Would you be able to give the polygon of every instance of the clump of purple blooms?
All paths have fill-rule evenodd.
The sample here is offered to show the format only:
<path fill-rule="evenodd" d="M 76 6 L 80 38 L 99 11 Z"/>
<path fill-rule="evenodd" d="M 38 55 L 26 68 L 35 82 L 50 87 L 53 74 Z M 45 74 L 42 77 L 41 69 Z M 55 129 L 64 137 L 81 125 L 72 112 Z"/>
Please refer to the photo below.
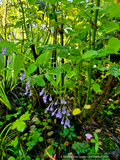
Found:
<path fill-rule="evenodd" d="M 66 106 L 67 106 L 67 104 L 64 98 L 60 99 L 58 99 L 54 102 L 52 101 L 52 97 L 50 94 L 49 99 L 50 103 L 46 109 L 47 113 L 49 111 L 51 114 L 51 116 L 55 116 L 57 118 L 62 119 L 61 121 L 61 125 L 64 125 L 64 128 L 71 127 L 70 122 L 70 120 L 68 118 L 70 115 L 69 111 L 70 111 L 70 109 L 68 110 Z M 40 91 L 39 96 L 42 96 L 43 94 L 43 99 L 44 103 L 47 103 L 47 92 L 45 92 L 45 88 L 43 88 L 41 92 Z M 59 106 L 61 107 L 57 108 L 58 104 Z"/>

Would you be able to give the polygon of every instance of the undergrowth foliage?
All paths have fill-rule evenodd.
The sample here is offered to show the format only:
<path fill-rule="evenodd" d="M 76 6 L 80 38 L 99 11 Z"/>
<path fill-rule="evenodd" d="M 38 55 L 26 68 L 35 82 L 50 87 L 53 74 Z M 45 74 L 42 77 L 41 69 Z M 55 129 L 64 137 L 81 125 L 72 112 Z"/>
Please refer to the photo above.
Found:
<path fill-rule="evenodd" d="M 96 133 L 87 133 L 77 140 L 76 128 L 81 129 L 81 125 L 88 122 L 99 113 L 104 115 L 113 113 L 109 110 L 114 107 L 112 103 L 107 110 L 104 105 L 105 101 L 110 93 L 116 92 L 114 97 L 119 94 L 116 90 L 119 90 L 120 63 L 119 59 L 120 39 L 119 31 L 120 27 L 120 5 L 119 1 L 104 0 L 100 2 L 100 0 L 60 0 L 10 0 L 2 0 L 0 8 L 0 52 L 0 139 L 0 159 L 17 160 L 36 160 L 43 159 L 47 156 L 54 159 L 64 159 L 64 156 L 70 157 L 75 156 L 83 156 L 82 159 L 86 159 L 86 156 L 97 156 L 101 156 L 109 160 L 107 154 L 102 153 L 100 140 Z M 115 86 L 111 86 L 114 81 L 119 84 Z M 115 55 L 118 58 L 114 59 Z M 68 153 L 70 149 L 71 154 Z"/>

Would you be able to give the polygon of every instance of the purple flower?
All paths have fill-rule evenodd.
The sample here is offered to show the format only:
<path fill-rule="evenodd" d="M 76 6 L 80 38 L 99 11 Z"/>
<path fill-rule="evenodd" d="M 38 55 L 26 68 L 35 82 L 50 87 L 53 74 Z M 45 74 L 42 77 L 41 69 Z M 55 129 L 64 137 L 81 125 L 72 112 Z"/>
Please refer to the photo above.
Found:
<path fill-rule="evenodd" d="M 26 84 L 26 87 L 29 88 L 30 86 L 30 82 L 28 77 L 28 80 Z"/>
<path fill-rule="evenodd" d="M 62 99 L 61 100 L 61 104 L 66 104 L 66 102 L 64 98 Z"/>
<path fill-rule="evenodd" d="M 65 122 L 64 128 L 65 127 L 67 127 L 65 126 L 71 127 L 70 122 L 71 121 L 67 118 Z"/>
<path fill-rule="evenodd" d="M 30 92 L 29 96 L 32 96 L 31 89 Z"/>
<path fill-rule="evenodd" d="M 69 109 L 67 112 L 67 116 L 70 116 Z"/>
<path fill-rule="evenodd" d="M 49 101 L 52 101 L 52 96 L 50 94 Z"/>
<path fill-rule="evenodd" d="M 54 112 L 52 112 L 51 116 L 54 116 L 57 110 L 56 108 Z"/>
<path fill-rule="evenodd" d="M 6 47 L 3 46 L 2 49 L 2 53 L 0 54 L 5 55 L 6 51 Z"/>
<path fill-rule="evenodd" d="M 51 102 L 48 107 L 47 106 L 46 111 L 49 111 L 51 104 Z"/>
<path fill-rule="evenodd" d="M 65 114 L 66 112 L 65 106 L 63 109 L 62 107 L 62 113 Z"/>
<path fill-rule="evenodd" d="M 58 98 L 55 103 L 56 106 L 58 103 Z"/>
<path fill-rule="evenodd" d="M 11 63 L 11 55 L 9 55 L 9 61 L 8 61 L 10 65 Z"/>
<path fill-rule="evenodd" d="M 50 111 L 53 111 L 53 104 L 51 104 Z"/>
<path fill-rule="evenodd" d="M 43 88 L 41 92 L 40 91 L 39 96 L 42 96 L 44 92 L 45 88 Z"/>
<path fill-rule="evenodd" d="M 43 100 L 45 104 L 47 102 L 47 98 L 46 91 L 43 97 Z"/>
<path fill-rule="evenodd" d="M 23 81 L 24 81 L 25 74 L 24 72 L 24 76 L 21 72 L 21 75 L 20 80 Z"/>
<path fill-rule="evenodd" d="M 56 115 L 56 119 L 57 118 L 61 119 L 62 117 L 61 109 L 59 109 Z"/>
<path fill-rule="evenodd" d="M 53 79 L 56 80 L 56 78 L 57 77 L 53 76 Z"/>
<path fill-rule="evenodd" d="M 61 123 L 62 126 L 64 123 L 64 118 L 63 116 Z"/>
<path fill-rule="evenodd" d="M 26 86 L 26 90 L 25 95 L 29 94 L 28 93 L 28 88 Z"/>

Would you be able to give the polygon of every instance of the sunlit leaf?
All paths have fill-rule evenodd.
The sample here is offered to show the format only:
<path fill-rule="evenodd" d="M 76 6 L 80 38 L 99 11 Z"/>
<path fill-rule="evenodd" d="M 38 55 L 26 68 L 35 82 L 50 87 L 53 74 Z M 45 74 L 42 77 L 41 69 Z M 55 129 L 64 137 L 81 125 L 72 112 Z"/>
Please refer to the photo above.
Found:
<path fill-rule="evenodd" d="M 89 105 L 85 104 L 84 108 L 86 109 L 90 109 L 91 107 L 91 105 Z"/>
<path fill-rule="evenodd" d="M 73 110 L 72 114 L 75 115 L 76 115 L 82 112 L 79 108 L 77 108 Z"/>

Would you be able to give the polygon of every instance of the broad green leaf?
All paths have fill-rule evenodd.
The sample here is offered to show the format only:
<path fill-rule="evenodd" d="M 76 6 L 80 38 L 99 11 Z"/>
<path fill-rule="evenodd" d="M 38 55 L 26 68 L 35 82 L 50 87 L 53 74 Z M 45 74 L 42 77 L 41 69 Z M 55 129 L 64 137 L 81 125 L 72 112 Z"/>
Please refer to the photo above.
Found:
<path fill-rule="evenodd" d="M 96 84 L 92 84 L 94 85 L 92 86 L 95 92 L 100 92 L 101 91 L 100 86 L 99 84 L 95 83 Z"/>
<path fill-rule="evenodd" d="M 63 73 L 62 69 L 61 69 L 57 67 L 53 69 L 48 73 L 55 75 L 62 74 Z"/>
<path fill-rule="evenodd" d="M 65 72 L 70 72 L 71 71 L 71 67 L 70 64 L 62 64 L 61 66 L 63 70 L 67 71 Z"/>
<path fill-rule="evenodd" d="M 14 29 L 15 28 L 21 27 L 24 23 L 24 21 L 19 21 L 14 25 Z"/>
<path fill-rule="evenodd" d="M 91 105 L 89 105 L 85 104 L 84 109 L 90 109 L 91 107 Z"/>
<path fill-rule="evenodd" d="M 73 3 L 76 4 L 79 2 L 83 1 L 81 0 L 73 0 Z"/>
<path fill-rule="evenodd" d="M 120 40 L 116 39 L 118 38 L 113 37 L 111 38 L 110 38 L 108 42 L 108 46 L 106 48 L 110 50 L 111 50 L 112 53 L 115 53 L 119 50 L 120 46 Z"/>
<path fill-rule="evenodd" d="M 120 3 L 118 3 L 114 5 L 113 6 L 109 11 L 109 17 L 110 19 L 114 17 L 120 17 Z"/>
<path fill-rule="evenodd" d="M 34 5 L 36 1 L 37 0 L 28 0 L 28 1 L 30 5 Z"/>
<path fill-rule="evenodd" d="M 20 54 L 17 54 L 14 61 L 14 77 L 16 78 L 22 66 L 22 59 Z"/>
<path fill-rule="evenodd" d="M 26 123 L 24 121 L 20 121 L 17 126 L 17 130 L 21 132 L 23 132 L 26 126 Z"/>
<path fill-rule="evenodd" d="M 61 58 L 66 58 L 68 55 L 68 50 L 66 49 L 61 49 L 61 50 L 57 52 L 57 55 Z"/>
<path fill-rule="evenodd" d="M 116 65 L 112 65 L 111 67 L 110 65 L 109 71 L 111 75 L 116 76 L 114 77 L 120 76 L 120 68 Z"/>
<path fill-rule="evenodd" d="M 119 30 L 119 24 L 112 21 L 109 21 L 105 23 L 105 32 L 107 33 L 111 32 L 115 30 Z"/>
<path fill-rule="evenodd" d="M 14 43 L 13 42 L 5 41 L 1 41 L 0 43 L 0 47 L 4 47 L 3 46 L 10 50 L 11 51 L 13 51 L 17 52 L 17 49 Z"/>
<path fill-rule="evenodd" d="M 36 63 L 40 65 L 45 64 L 45 61 L 47 64 L 47 60 L 51 57 L 51 53 L 48 49 L 47 51 L 43 53 L 38 57 L 37 56 Z"/>
<path fill-rule="evenodd" d="M 3 122 L 0 121 L 0 126 L 3 125 Z"/>
<path fill-rule="evenodd" d="M 10 160 L 14 160 L 16 159 L 12 156 L 11 156 L 7 159 Z"/>
<path fill-rule="evenodd" d="M 82 55 L 82 59 L 91 59 L 96 58 L 94 57 L 98 54 L 97 51 L 93 50 L 89 50 L 87 51 Z"/>
<path fill-rule="evenodd" d="M 20 117 L 21 122 L 22 121 L 25 120 L 29 120 L 30 118 L 29 119 L 30 115 L 28 111 Z"/>
<path fill-rule="evenodd" d="M 56 88 L 57 88 L 57 84 L 54 79 L 50 76 L 46 74 L 45 75 L 46 79 L 49 81 L 50 81 L 51 84 Z"/>
<path fill-rule="evenodd" d="M 75 115 L 76 115 L 82 112 L 79 108 L 77 108 L 73 110 L 72 114 Z"/>
<path fill-rule="evenodd" d="M 38 139 L 40 143 L 41 142 L 43 141 L 43 137 L 39 137 Z"/>
<path fill-rule="evenodd" d="M 61 0 L 42 0 L 45 1 L 49 3 L 54 4 L 60 1 Z"/>
<path fill-rule="evenodd" d="M 4 56 L 3 58 L 2 54 L 0 54 L 0 72 L 4 67 Z"/>
<path fill-rule="evenodd" d="M 30 75 L 32 73 L 37 69 L 37 65 L 34 63 L 32 63 L 32 65 L 31 63 L 27 69 L 26 76 Z"/>
<path fill-rule="evenodd" d="M 17 137 L 13 140 L 12 140 L 10 145 L 14 147 L 16 147 L 18 143 L 18 137 Z"/>
<path fill-rule="evenodd" d="M 45 82 L 41 75 L 34 75 L 35 83 L 36 83 L 40 86 L 45 86 Z"/>

